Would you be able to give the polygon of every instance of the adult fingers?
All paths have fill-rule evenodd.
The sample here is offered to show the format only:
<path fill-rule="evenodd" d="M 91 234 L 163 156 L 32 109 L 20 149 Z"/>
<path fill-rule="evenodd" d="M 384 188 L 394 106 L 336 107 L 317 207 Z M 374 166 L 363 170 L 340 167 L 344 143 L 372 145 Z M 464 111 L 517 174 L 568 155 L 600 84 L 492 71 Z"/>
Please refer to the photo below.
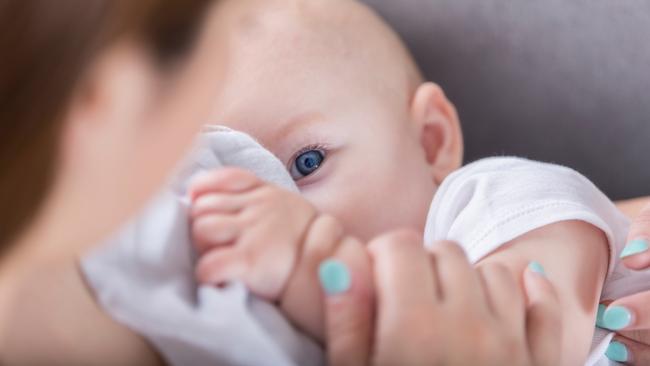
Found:
<path fill-rule="evenodd" d="M 650 310 L 647 305 L 650 304 L 650 290 L 619 299 L 609 304 L 602 314 L 598 325 L 604 328 L 617 331 L 623 330 L 650 329 Z"/>
<path fill-rule="evenodd" d="M 619 335 L 617 335 L 607 348 L 606 355 L 610 360 L 627 364 L 628 365 L 650 365 L 650 346 Z"/>
<path fill-rule="evenodd" d="M 430 256 L 423 247 L 421 236 L 409 231 L 397 231 L 376 238 L 368 246 L 373 259 L 376 291 L 377 311 L 377 328 L 375 342 L 376 364 L 397 365 L 433 364 L 430 353 L 431 349 L 421 348 L 422 344 L 436 344 L 435 318 L 436 310 L 439 305 L 435 279 Z"/>
<path fill-rule="evenodd" d="M 617 333 L 624 337 L 646 345 L 650 347 L 650 329 L 642 329 L 638 330 L 624 331 Z"/>
<path fill-rule="evenodd" d="M 647 205 L 635 219 L 631 226 L 628 237 L 628 243 L 620 255 L 623 260 L 624 265 L 629 268 L 638 270 L 650 267 L 650 248 L 649 244 L 650 236 L 650 205 Z"/>
<path fill-rule="evenodd" d="M 286 314 L 294 314 L 295 318 L 290 318 L 294 323 L 304 325 L 306 331 L 320 339 L 325 339 L 324 319 L 311 316 L 313 314 L 324 314 L 321 289 L 318 283 L 318 274 L 314 272 L 314 268 L 318 268 L 319 264 L 326 259 L 334 255 L 343 238 L 343 229 L 340 223 L 332 217 L 327 215 L 322 215 L 317 217 L 310 227 L 306 235 L 300 258 L 297 262 L 294 271 L 287 284 L 282 299 L 281 307 Z M 302 307 L 304 302 L 299 299 L 304 297 L 322 299 L 314 306 L 321 306 L 312 312 L 301 311 L 298 307 Z"/>
<path fill-rule="evenodd" d="M 559 298 L 555 289 L 545 276 L 542 266 L 533 261 L 524 272 L 524 286 L 528 300 L 527 323 L 527 337 L 533 365 L 540 366 L 546 366 L 557 365 L 559 361 L 562 341 L 561 336 L 562 332 L 558 332 L 562 324 L 562 315 L 560 311 L 560 307 Z"/>
<path fill-rule="evenodd" d="M 478 270 L 484 287 L 486 291 L 486 296 L 490 310 L 504 326 L 514 330 L 523 337 L 523 332 L 525 328 L 525 312 L 524 299 L 521 287 L 512 273 L 503 265 L 499 263 L 487 263 L 483 265 L 479 265 Z"/>
<path fill-rule="evenodd" d="M 484 291 L 478 274 L 473 268 L 469 262 L 462 248 L 456 244 L 451 242 L 440 242 L 430 251 L 435 255 L 440 287 L 440 291 L 444 300 L 454 304 L 478 303 L 484 299 Z"/>
<path fill-rule="evenodd" d="M 346 237 L 342 242 L 334 257 L 321 263 L 319 269 L 319 279 L 325 294 L 324 299 L 327 353 L 329 365 L 338 366 L 361 366 L 368 365 L 371 359 L 371 344 L 373 339 L 374 325 L 374 306 L 372 272 L 371 260 L 363 244 L 357 240 Z"/>
<path fill-rule="evenodd" d="M 387 310 L 386 315 L 392 316 L 393 310 L 400 311 L 409 307 L 422 305 L 426 306 L 434 305 L 437 292 L 435 286 L 434 276 L 428 254 L 423 247 L 421 237 L 409 231 L 396 231 L 379 237 L 371 241 L 368 247 L 373 257 L 375 269 L 375 282 L 377 286 L 378 304 Z M 405 284 L 415 281 L 419 282 L 417 286 L 409 286 Z M 399 289 L 399 296 L 394 292 Z"/>

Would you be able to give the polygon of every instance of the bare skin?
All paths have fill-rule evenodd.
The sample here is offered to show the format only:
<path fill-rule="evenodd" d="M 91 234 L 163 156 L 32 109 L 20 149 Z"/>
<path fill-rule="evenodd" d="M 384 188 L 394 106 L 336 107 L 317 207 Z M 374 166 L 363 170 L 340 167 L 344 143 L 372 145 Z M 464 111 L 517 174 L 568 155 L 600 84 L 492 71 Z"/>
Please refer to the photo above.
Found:
<path fill-rule="evenodd" d="M 617 202 L 617 206 L 619 210 L 625 214 L 629 219 L 633 220 L 638 217 L 642 219 L 641 215 L 646 207 L 650 207 L 650 198 L 645 197 L 633 199 Z M 635 232 L 631 234 L 636 234 Z"/>
<path fill-rule="evenodd" d="M 154 366 L 163 364 L 162 360 L 150 345 L 141 337 L 113 320 L 98 305 L 83 281 L 74 261 L 42 262 L 36 267 L 13 273 L 20 276 L 11 285 L 13 301 L 4 303 L 3 313 L 15 315 L 4 319 L 3 324 L 4 329 L 12 329 L 2 340 L 2 355 L 1 360 L 3 365 L 133 365 Z"/>
<path fill-rule="evenodd" d="M 227 91 L 216 108 L 215 120 L 252 135 L 285 163 L 301 191 L 301 195 L 321 213 L 337 217 L 345 234 L 366 242 L 388 231 L 405 227 L 422 233 L 429 205 L 442 180 L 462 164 L 463 145 L 459 119 L 454 107 L 438 85 L 423 80 L 405 48 L 391 30 L 373 14 L 355 1 L 290 1 L 291 6 L 278 6 L 279 2 L 247 0 L 241 3 L 240 30 L 232 40 L 230 53 L 237 62 L 226 81 Z M 496 253 L 488 263 L 498 262 L 518 274 L 528 261 L 535 260 L 553 269 L 564 314 L 576 314 L 565 320 L 564 365 L 576 364 L 586 356 L 590 344 L 598 299 L 608 260 L 607 243 L 598 229 L 575 222 L 557 224 L 544 229 L 547 236 L 529 235 L 510 244 L 507 251 Z M 202 279 L 230 279 L 219 274 L 220 270 L 203 263 L 200 271 Z M 208 228 L 203 235 L 196 231 L 197 239 L 219 247 L 230 244 L 238 245 L 238 241 L 212 243 Z M 322 333 L 316 327 L 302 325 L 314 334 Z M 301 166 L 303 159 L 312 159 L 312 166 Z M 215 189 L 211 193 L 222 195 L 229 193 Z M 563 252 L 563 261 L 556 261 L 558 252 Z M 591 254 L 584 261 L 583 250 Z M 288 262 L 293 263 L 298 254 L 294 254 Z M 251 201 L 245 204 L 255 208 L 256 203 Z M 289 315 L 300 319 L 313 317 Z M 284 268 L 281 280 L 287 280 Z"/>
<path fill-rule="evenodd" d="M 325 303 L 328 360 L 330 364 L 344 366 L 405 364 L 404 360 L 420 365 L 558 365 L 560 340 L 556 335 L 561 321 L 557 293 L 546 277 L 527 269 L 523 275 L 527 305 L 525 320 L 521 319 L 522 311 L 512 306 L 520 301 L 515 285 L 517 276 L 513 277 L 506 268 L 498 264 L 487 266 L 479 271 L 473 271 L 457 245 L 447 242 L 440 242 L 433 251 L 424 250 L 418 233 L 398 230 L 378 237 L 369 243 L 367 249 L 359 245 L 342 245 L 333 258 L 349 268 L 352 286 L 346 291 L 334 294 L 328 293 Z"/>
<path fill-rule="evenodd" d="M 207 174 L 193 185 L 193 234 L 199 250 L 203 254 L 197 266 L 197 278 L 204 284 L 223 284 L 233 280 L 241 280 L 256 294 L 279 303 L 286 316 L 302 329 L 320 341 L 325 340 L 323 300 L 318 284 L 317 271 L 321 261 L 333 255 L 341 243 L 355 244 L 359 241 L 344 233 L 342 225 L 330 216 L 317 216 L 316 209 L 300 196 L 265 183 L 245 171 L 227 169 Z M 607 245 L 605 235 L 590 225 L 579 222 L 565 222 L 547 226 L 516 239 L 476 265 L 479 272 L 494 272 L 496 267 L 506 272 L 513 280 L 508 288 L 511 293 L 519 294 L 498 305 L 514 311 L 523 307 L 523 287 L 520 275 L 532 260 L 544 263 L 552 282 L 557 283 L 557 291 L 562 313 L 567 317 L 563 334 L 555 334 L 554 339 L 566 339 L 561 348 L 561 364 L 572 365 L 582 363 L 588 352 L 593 329 L 594 315 L 607 267 Z M 504 297 L 504 291 L 493 294 L 495 299 Z M 227 227 L 229 235 L 217 235 Z M 416 237 L 421 238 L 421 234 L 413 233 Z M 559 250 L 564 254 L 558 258 Z"/>
<path fill-rule="evenodd" d="M 136 210 L 162 182 L 191 140 L 199 125 L 209 119 L 204 117 L 207 104 L 214 103 L 221 85 L 220 73 L 226 52 L 220 47 L 222 40 L 215 28 L 207 31 L 199 51 L 183 74 L 173 78 L 181 83 L 172 83 L 176 94 L 165 95 L 165 100 L 159 100 L 161 90 L 160 80 L 150 80 L 150 64 L 143 71 L 140 51 L 126 50 L 126 59 L 121 57 L 116 61 L 111 56 L 125 56 L 123 48 L 116 54 L 111 50 L 98 56 L 98 67 L 88 70 L 83 90 L 94 92 L 87 95 L 80 93 L 72 103 L 65 124 L 60 163 L 63 169 L 58 173 L 55 190 L 46 200 L 38 217 L 13 246 L 20 249 L 6 255 L 0 264 L 0 365 L 159 365 L 161 361 L 146 341 L 111 319 L 99 309 L 77 270 L 77 258 L 81 252 L 93 246 Z M 213 24 L 224 24 L 235 29 L 235 24 L 229 24 L 229 10 Z M 244 6 L 245 0 L 219 2 L 233 9 Z M 132 98 L 136 90 L 149 98 Z M 127 184 L 116 187 L 114 182 Z M 87 220 L 91 211 L 93 220 Z"/>
<path fill-rule="evenodd" d="M 628 326 L 620 330 L 614 341 L 622 343 L 627 348 L 628 360 L 625 364 L 634 365 L 643 365 L 650 364 L 650 313 L 647 305 L 650 301 L 650 292 L 643 292 L 619 299 L 608 299 L 602 303 L 608 307 L 621 306 L 627 309 L 632 315 L 632 320 Z M 650 239 L 650 199 L 643 198 L 622 202 L 619 206 L 626 215 L 633 221 L 628 236 L 628 242 Z M 628 256 L 622 259 L 624 265 L 633 270 L 647 270 L 650 266 L 650 253 L 646 250 L 633 255 Z"/>
<path fill-rule="evenodd" d="M 249 173 L 235 169 L 224 169 L 201 177 L 192 185 L 194 231 L 198 251 L 204 254 L 197 267 L 197 278 L 206 283 L 223 283 L 236 279 L 244 281 L 254 293 L 276 302 L 293 323 L 321 341 L 326 343 L 331 365 L 458 364 L 551 366 L 557 364 L 559 340 L 554 334 L 559 325 L 560 317 L 557 295 L 546 278 L 529 271 L 522 277 L 499 263 L 484 264 L 479 271 L 473 271 L 460 248 L 452 243 L 441 244 L 430 256 L 423 250 L 420 235 L 411 231 L 396 231 L 371 241 L 367 248 L 361 241 L 345 235 L 339 222 L 329 215 L 316 215 L 316 210 L 300 196 L 265 183 Z M 351 304 L 345 296 L 325 298 L 318 284 L 316 269 L 323 260 L 334 255 L 349 263 L 355 277 L 352 294 L 357 297 Z M 371 325 L 375 296 L 379 305 L 376 328 Z M 476 346 L 473 352 L 458 351 L 469 341 Z M 376 346 L 370 348 L 372 328 L 378 333 Z M 427 267 L 433 262 L 437 263 L 435 270 Z M 518 277 L 527 285 L 518 286 Z M 454 328 L 454 332 L 442 331 Z M 370 356 L 371 348 L 376 355 Z"/>
<path fill-rule="evenodd" d="M 0 260 L 0 365 L 160 365 L 163 361 L 146 341 L 126 327 L 112 319 L 99 307 L 82 278 L 77 265 L 79 256 L 99 243 L 140 208 L 162 184 L 188 148 L 207 117 L 212 103 L 217 97 L 224 71 L 223 48 L 224 22 L 221 3 L 206 9 L 206 23 L 197 36 L 195 48 L 172 72 L 164 72 L 154 62 L 146 47 L 125 36 L 95 55 L 87 70 L 80 70 L 80 81 L 67 107 L 62 126 L 55 177 L 48 193 L 34 218 Z"/>

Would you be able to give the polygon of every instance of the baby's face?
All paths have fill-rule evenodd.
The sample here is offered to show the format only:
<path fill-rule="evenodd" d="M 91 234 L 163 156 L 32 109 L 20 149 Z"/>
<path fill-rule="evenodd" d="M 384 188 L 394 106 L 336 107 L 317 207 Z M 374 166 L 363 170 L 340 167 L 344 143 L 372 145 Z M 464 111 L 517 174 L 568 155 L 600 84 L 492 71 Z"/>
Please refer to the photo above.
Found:
<path fill-rule="evenodd" d="M 303 7 L 268 9 L 261 15 L 245 13 L 231 43 L 231 69 L 213 121 L 250 134 L 282 161 L 305 197 L 319 209 L 340 219 L 349 233 L 366 240 L 389 229 L 406 227 L 422 230 L 430 203 L 436 188 L 416 124 L 411 121 L 410 110 L 412 95 L 402 69 L 389 59 L 400 51 L 382 38 L 370 42 L 370 37 L 363 34 L 363 22 L 372 22 L 372 35 L 383 36 L 385 32 L 377 22 L 358 8 L 347 9 L 324 2 L 304 2 Z M 356 7 L 355 2 L 340 2 L 346 6 Z"/>
<path fill-rule="evenodd" d="M 342 220 L 349 233 L 366 239 L 392 228 L 408 227 L 422 230 L 427 211 L 436 188 L 419 141 L 417 131 L 409 120 L 407 99 L 392 98 L 345 83 L 334 75 L 311 74 L 308 82 L 304 79 L 308 75 L 284 74 L 278 78 L 273 77 L 257 79 L 255 87 L 241 93 L 219 117 L 227 126 L 251 134 L 282 161 L 305 197 L 323 212 L 331 214 Z"/>
<path fill-rule="evenodd" d="M 350 95 L 348 87 L 329 88 L 322 83 L 323 90 L 295 90 L 299 99 L 309 99 L 311 103 L 296 103 L 285 98 L 261 102 L 249 96 L 251 112 L 226 117 L 230 127 L 249 133 L 257 139 L 283 162 L 304 196 L 320 210 L 340 218 L 350 233 L 365 239 L 392 228 L 409 227 L 422 230 L 428 208 L 436 188 L 430 174 L 416 134 L 408 128 L 409 122 L 405 113 L 390 102 L 384 102 L 368 96 Z M 265 97 L 273 99 L 274 93 L 270 93 Z M 273 108 L 259 108 L 266 105 Z"/>

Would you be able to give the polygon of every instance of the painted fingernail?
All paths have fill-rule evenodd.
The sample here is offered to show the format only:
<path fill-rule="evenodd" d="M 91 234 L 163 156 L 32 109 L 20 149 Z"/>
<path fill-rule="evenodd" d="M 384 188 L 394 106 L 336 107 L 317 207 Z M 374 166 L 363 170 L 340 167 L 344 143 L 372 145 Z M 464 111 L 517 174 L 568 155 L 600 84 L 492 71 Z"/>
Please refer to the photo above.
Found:
<path fill-rule="evenodd" d="M 627 327 L 631 324 L 632 320 L 632 314 L 629 309 L 622 306 L 614 306 L 606 309 L 603 315 L 603 322 L 604 328 L 612 330 L 619 330 L 623 329 Z"/>
<path fill-rule="evenodd" d="M 629 353 L 627 348 L 622 342 L 614 341 L 609 344 L 605 354 L 610 360 L 618 362 L 627 362 L 629 358 Z"/>
<path fill-rule="evenodd" d="M 531 271 L 544 277 L 546 277 L 546 274 L 544 268 L 540 263 L 536 261 L 533 261 L 529 263 L 528 268 Z"/>
<path fill-rule="evenodd" d="M 336 295 L 348 291 L 351 285 L 351 278 L 349 270 L 345 264 L 337 260 L 324 260 L 319 267 L 319 279 L 323 288 L 328 295 Z"/>
<path fill-rule="evenodd" d="M 619 258 L 624 258 L 632 256 L 648 251 L 650 248 L 648 241 L 644 239 L 637 239 L 629 242 L 625 247 L 621 253 Z"/>
<path fill-rule="evenodd" d="M 600 328 L 605 328 L 603 319 L 604 313 L 607 308 L 605 305 L 601 304 L 598 305 L 598 306 L 596 322 L 596 326 Z"/>

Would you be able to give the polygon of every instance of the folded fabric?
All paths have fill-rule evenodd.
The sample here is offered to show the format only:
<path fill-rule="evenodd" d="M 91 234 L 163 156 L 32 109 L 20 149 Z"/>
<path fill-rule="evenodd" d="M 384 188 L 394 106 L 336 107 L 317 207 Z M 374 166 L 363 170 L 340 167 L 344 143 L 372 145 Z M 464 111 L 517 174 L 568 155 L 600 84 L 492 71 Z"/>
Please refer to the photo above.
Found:
<path fill-rule="evenodd" d="M 194 366 L 213 365 L 324 365 L 323 352 L 317 344 L 293 328 L 274 306 L 251 295 L 243 285 L 236 283 L 224 288 L 197 285 L 194 280 L 194 265 L 196 257 L 191 245 L 189 231 L 187 187 L 190 180 L 201 172 L 226 166 L 238 166 L 254 172 L 261 178 L 291 190 L 298 190 L 281 162 L 247 135 L 220 127 L 210 127 L 200 136 L 198 145 L 169 187 L 160 194 L 141 215 L 100 248 L 82 260 L 82 269 L 99 302 L 112 317 L 147 338 L 158 350 L 169 364 Z"/>

